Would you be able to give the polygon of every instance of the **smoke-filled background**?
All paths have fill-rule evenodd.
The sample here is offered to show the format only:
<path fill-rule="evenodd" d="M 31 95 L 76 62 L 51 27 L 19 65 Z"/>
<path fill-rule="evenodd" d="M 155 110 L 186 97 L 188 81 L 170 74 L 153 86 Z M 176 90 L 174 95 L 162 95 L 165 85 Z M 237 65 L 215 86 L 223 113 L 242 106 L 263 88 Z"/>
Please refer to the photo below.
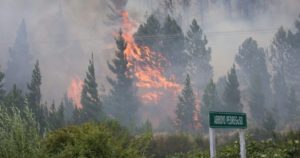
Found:
<path fill-rule="evenodd" d="M 278 0 L 195 0 L 163 0 L 159 1 L 153 0 L 91 0 L 87 1 L 73 0 L 53 0 L 49 1 L 31 0 L 0 0 L 0 70 L 9 76 L 10 73 L 27 74 L 22 76 L 22 80 L 7 78 L 6 90 L 11 89 L 13 82 L 24 82 L 19 84 L 21 88 L 26 87 L 25 83 L 30 81 L 31 73 L 35 61 L 39 59 L 42 76 L 42 100 L 50 103 L 53 99 L 57 102 L 62 100 L 64 95 L 66 94 L 73 79 L 83 79 L 92 53 L 94 54 L 96 75 L 100 93 L 105 94 L 109 92 L 109 86 L 105 77 L 111 75 L 106 62 L 112 60 L 116 49 L 114 37 L 122 26 L 121 11 L 127 11 L 131 20 L 136 23 L 135 32 L 139 25 L 144 23 L 153 12 L 162 24 L 168 14 L 175 19 L 185 35 L 193 19 L 196 19 L 207 38 L 212 57 L 211 64 L 213 68 L 213 77 L 216 82 L 227 73 L 235 61 L 235 57 L 244 40 L 250 37 L 256 40 L 259 46 L 267 50 L 280 26 L 288 29 L 295 30 L 294 23 L 300 12 L 300 0 L 288 0 L 284 1 Z M 18 62 L 24 70 L 15 69 L 14 65 L 10 63 L 14 49 L 14 45 L 25 36 L 27 36 L 28 47 L 23 54 L 17 54 Z M 271 65 L 267 62 L 268 71 L 273 75 Z M 193 82 L 203 76 L 191 76 Z M 184 79 L 179 77 L 178 82 L 183 83 Z M 204 94 L 201 90 L 199 95 Z"/>

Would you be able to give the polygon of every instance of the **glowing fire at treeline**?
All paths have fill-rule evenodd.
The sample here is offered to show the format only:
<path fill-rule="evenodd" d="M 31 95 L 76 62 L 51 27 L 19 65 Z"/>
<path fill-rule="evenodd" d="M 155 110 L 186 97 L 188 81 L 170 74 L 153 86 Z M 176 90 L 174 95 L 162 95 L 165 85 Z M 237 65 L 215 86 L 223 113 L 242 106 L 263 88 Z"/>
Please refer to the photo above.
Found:
<path fill-rule="evenodd" d="M 128 12 L 124 11 L 121 13 L 122 19 L 122 27 L 123 37 L 127 43 L 127 47 L 125 51 L 125 55 L 128 61 L 128 68 L 132 73 L 135 80 L 135 84 L 139 89 L 139 93 L 141 100 L 145 103 L 157 103 L 163 94 L 167 91 L 175 96 L 181 90 L 181 86 L 174 81 L 174 76 L 172 79 L 168 79 L 164 74 L 165 69 L 162 64 L 166 65 L 170 63 L 166 59 L 161 53 L 152 51 L 149 47 L 145 46 L 138 46 L 135 42 L 133 36 L 134 31 L 136 31 L 137 27 L 136 23 L 129 18 Z M 68 92 L 68 98 L 74 101 L 77 107 L 82 107 L 80 101 L 82 86 L 83 82 L 79 79 L 73 79 L 70 84 Z"/>
<path fill-rule="evenodd" d="M 83 83 L 83 81 L 77 77 L 73 79 L 72 79 L 68 89 L 67 95 L 69 99 L 71 99 L 74 103 L 77 109 L 78 108 L 82 108 L 81 101 L 81 94 Z"/>

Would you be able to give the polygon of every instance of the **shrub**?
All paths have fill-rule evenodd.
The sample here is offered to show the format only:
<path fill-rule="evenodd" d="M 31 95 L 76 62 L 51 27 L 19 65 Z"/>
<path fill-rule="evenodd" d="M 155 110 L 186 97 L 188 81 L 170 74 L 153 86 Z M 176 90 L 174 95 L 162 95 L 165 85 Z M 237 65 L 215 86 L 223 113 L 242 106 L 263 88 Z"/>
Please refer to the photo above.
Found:
<path fill-rule="evenodd" d="M 32 114 L 26 105 L 25 110 L 21 113 L 19 109 L 14 107 L 7 108 L 0 105 L 0 157 L 3 158 L 34 158 L 39 156 L 40 147 L 39 140 L 39 136 L 38 132 L 37 125 L 34 118 Z"/>
<path fill-rule="evenodd" d="M 169 155 L 173 155 L 176 153 L 187 153 L 194 150 L 196 146 L 196 144 L 188 135 L 180 134 L 176 134 L 172 135 L 158 135 L 154 137 L 150 144 L 148 152 L 148 156 L 151 156 L 155 158 L 164 158 Z"/>
<path fill-rule="evenodd" d="M 78 126 L 72 126 L 66 127 L 56 131 L 52 132 L 47 136 L 43 142 L 43 151 L 48 157 L 59 158 L 82 157 L 99 158 L 97 157 L 106 158 L 140 158 L 144 157 L 143 153 L 143 149 L 141 143 L 141 139 L 144 144 L 147 144 L 148 137 L 141 136 L 139 137 L 134 137 L 129 134 L 126 129 L 122 128 L 119 124 L 113 121 L 110 121 L 105 123 L 88 123 Z"/>

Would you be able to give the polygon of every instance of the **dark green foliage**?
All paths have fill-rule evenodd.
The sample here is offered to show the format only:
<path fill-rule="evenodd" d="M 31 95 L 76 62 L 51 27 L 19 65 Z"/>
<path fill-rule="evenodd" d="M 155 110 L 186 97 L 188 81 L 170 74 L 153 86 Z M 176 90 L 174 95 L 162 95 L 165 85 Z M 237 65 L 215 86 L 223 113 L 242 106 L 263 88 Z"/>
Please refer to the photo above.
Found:
<path fill-rule="evenodd" d="M 212 66 L 210 65 L 211 57 L 211 49 L 207 46 L 208 40 L 207 42 L 206 36 L 203 35 L 203 32 L 199 25 L 198 25 L 196 20 L 194 19 L 191 24 L 186 36 L 185 41 L 185 49 L 188 55 L 188 65 L 187 69 L 191 76 L 201 76 L 200 78 L 198 77 L 197 82 L 196 82 L 199 87 L 199 88 L 204 89 L 205 87 L 208 83 L 213 74 Z"/>
<path fill-rule="evenodd" d="M 4 106 L 9 107 L 16 107 L 20 110 L 22 111 L 24 108 L 24 103 L 25 99 L 23 95 L 21 90 L 16 87 L 16 85 L 14 85 L 12 90 L 7 94 L 4 100 Z"/>
<path fill-rule="evenodd" d="M 147 46 L 151 48 L 151 49 L 155 51 L 159 51 L 161 46 L 160 45 L 161 38 L 156 37 L 159 36 L 161 36 L 161 26 L 157 18 L 152 14 L 147 19 L 146 23 L 139 26 L 138 30 L 137 31 L 134 35 L 135 41 L 136 43 L 143 46 Z"/>
<path fill-rule="evenodd" d="M 127 66 L 128 62 L 125 56 L 125 50 L 127 45 L 126 42 L 122 36 L 122 32 L 121 29 L 116 39 L 117 50 L 115 53 L 115 59 L 113 59 L 112 64 L 108 63 L 108 66 L 110 70 L 115 76 L 117 78 L 113 79 L 107 76 L 107 79 L 110 84 L 112 88 L 110 98 L 109 96 L 107 105 L 111 109 L 110 111 L 113 117 L 120 121 L 121 124 L 127 126 L 133 126 L 137 118 L 137 112 L 140 105 L 137 95 L 137 90 L 133 82 L 132 74 Z"/>
<path fill-rule="evenodd" d="M 138 127 L 136 128 L 135 132 L 138 133 L 152 133 L 153 131 L 151 122 L 148 120 L 147 121 Z"/>
<path fill-rule="evenodd" d="M 36 111 L 40 105 L 41 99 L 41 91 L 40 87 L 42 83 L 42 79 L 40 70 L 39 65 L 39 61 L 36 61 L 36 63 L 32 73 L 32 76 L 31 83 L 27 85 L 27 87 L 29 91 L 28 97 L 29 101 L 29 105 L 32 110 L 36 113 Z"/>
<path fill-rule="evenodd" d="M 196 109 L 196 102 L 195 95 L 192 88 L 190 78 L 188 74 L 185 81 L 184 87 L 181 93 L 182 94 L 178 96 L 178 101 L 175 113 L 176 113 L 176 122 L 178 127 L 180 131 L 191 131 L 195 129 L 196 123 L 195 119 Z"/>
<path fill-rule="evenodd" d="M 75 109 L 75 106 L 73 102 L 71 101 L 73 100 L 68 99 L 66 95 L 65 94 L 64 99 L 62 104 L 64 105 L 64 112 L 63 116 L 64 114 L 64 119 L 67 124 L 71 123 L 72 121 L 73 113 Z"/>
<path fill-rule="evenodd" d="M 41 89 L 40 89 L 42 82 L 42 78 L 39 66 L 39 61 L 36 61 L 36 63 L 32 72 L 32 76 L 30 84 L 27 84 L 28 91 L 27 98 L 28 96 L 29 107 L 35 116 L 36 119 L 40 127 L 40 132 L 41 134 L 45 132 L 48 127 L 47 119 L 48 115 L 48 110 L 46 105 L 41 104 Z"/>
<path fill-rule="evenodd" d="M 141 137 L 134 138 L 125 129 L 121 127 L 116 123 L 111 121 L 107 123 L 97 124 L 90 123 L 78 126 L 70 126 L 53 132 L 48 135 L 43 142 L 43 153 L 49 157 L 55 158 L 56 157 L 62 158 L 79 157 L 92 157 L 113 158 L 111 157 L 120 158 L 140 158 L 144 157 L 141 149 L 139 143 L 141 143 Z M 145 147 L 148 140 L 144 139 L 143 138 Z"/>
<path fill-rule="evenodd" d="M 264 157 L 273 157 L 288 158 L 292 158 L 299 157 L 300 155 L 299 147 L 300 147 L 299 139 L 291 139 L 287 137 L 289 136 L 284 136 L 286 140 L 280 140 L 274 141 L 271 139 L 266 140 L 256 141 L 250 138 L 247 141 L 246 147 L 247 153 L 247 157 L 251 158 Z M 222 158 L 226 158 L 239 157 L 239 145 L 237 141 L 233 143 L 228 145 L 227 145 L 221 149 L 218 153 L 218 157 Z"/>
<path fill-rule="evenodd" d="M 83 117 L 82 113 L 83 113 L 81 108 L 74 107 L 76 108 L 73 110 L 71 122 L 73 123 L 71 124 L 79 124 L 83 122 Z"/>
<path fill-rule="evenodd" d="M 58 108 L 56 108 L 54 102 L 53 102 L 50 107 L 48 120 L 49 128 L 52 130 L 59 129 L 57 128 L 62 128 L 64 125 L 64 107 L 63 103 L 60 104 Z"/>
<path fill-rule="evenodd" d="M 206 88 L 202 97 L 202 100 L 200 112 L 200 116 L 201 126 L 206 133 L 208 130 L 209 125 L 209 121 L 208 117 L 209 111 L 217 111 L 221 109 L 222 108 L 221 103 L 218 96 L 216 88 L 216 86 L 213 81 L 212 78 L 209 83 L 206 87 Z"/>
<path fill-rule="evenodd" d="M 242 105 L 240 101 L 240 95 L 239 84 L 238 79 L 236 73 L 235 65 L 234 64 L 230 71 L 227 75 L 227 79 L 225 89 L 223 95 L 223 100 L 225 104 L 225 105 L 224 109 L 227 111 L 237 112 L 241 112 L 242 110 Z"/>
<path fill-rule="evenodd" d="M 4 73 L 0 71 L 0 103 L 4 100 L 5 94 L 5 90 L 3 89 L 3 85 L 4 77 L 5 77 Z"/>
<path fill-rule="evenodd" d="M 92 120 L 95 121 L 99 121 L 104 118 L 104 114 L 102 110 L 102 104 L 98 93 L 95 72 L 93 54 L 92 57 L 89 62 L 88 71 L 86 74 L 86 78 L 84 80 L 83 88 L 81 94 L 81 103 L 83 107 L 82 108 L 81 118 L 83 122 Z"/>

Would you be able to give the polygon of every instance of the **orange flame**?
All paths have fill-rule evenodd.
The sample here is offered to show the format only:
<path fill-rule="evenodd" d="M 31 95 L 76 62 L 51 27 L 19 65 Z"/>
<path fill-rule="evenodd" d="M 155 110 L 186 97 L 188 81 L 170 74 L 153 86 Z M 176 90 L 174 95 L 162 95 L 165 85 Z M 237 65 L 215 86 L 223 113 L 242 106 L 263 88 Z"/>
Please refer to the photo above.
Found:
<path fill-rule="evenodd" d="M 181 88 L 180 84 L 175 83 L 173 79 L 169 79 L 165 77 L 163 73 L 164 69 L 163 64 L 169 64 L 168 62 L 161 53 L 152 51 L 149 47 L 145 46 L 138 46 L 135 42 L 133 37 L 133 33 L 136 29 L 136 23 L 129 19 L 128 12 L 124 11 L 121 13 L 122 19 L 122 23 L 123 37 L 127 43 L 127 47 L 125 51 L 125 55 L 128 61 L 128 67 L 132 72 L 137 81 L 136 82 L 136 86 L 141 89 L 142 89 L 143 93 L 141 97 L 144 102 L 152 102 L 157 103 L 160 98 L 163 94 L 162 90 L 169 90 L 177 93 Z"/>
<path fill-rule="evenodd" d="M 69 99 L 73 101 L 75 103 L 75 107 L 78 108 L 82 108 L 81 99 L 81 94 L 83 83 L 84 82 L 80 79 L 78 78 L 74 78 L 76 79 L 72 79 L 68 89 L 67 95 Z"/>

